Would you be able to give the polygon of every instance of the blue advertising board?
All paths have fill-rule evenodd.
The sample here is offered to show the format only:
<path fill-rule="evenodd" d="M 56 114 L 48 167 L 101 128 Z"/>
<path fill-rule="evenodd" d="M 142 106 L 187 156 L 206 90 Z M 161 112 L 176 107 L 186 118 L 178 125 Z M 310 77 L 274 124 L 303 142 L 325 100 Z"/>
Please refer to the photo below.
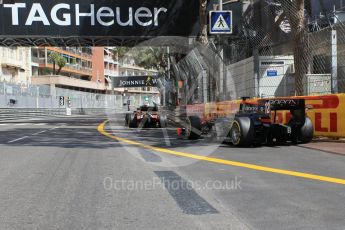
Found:
<path fill-rule="evenodd" d="M 274 77 L 278 76 L 278 71 L 276 70 L 267 70 L 267 76 L 270 77 Z"/>

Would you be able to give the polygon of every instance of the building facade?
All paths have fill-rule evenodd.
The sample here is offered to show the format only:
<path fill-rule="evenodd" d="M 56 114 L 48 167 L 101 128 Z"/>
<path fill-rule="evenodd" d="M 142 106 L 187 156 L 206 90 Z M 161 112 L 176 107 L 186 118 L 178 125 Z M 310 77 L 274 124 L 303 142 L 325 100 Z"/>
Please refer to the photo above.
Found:
<path fill-rule="evenodd" d="M 113 79 L 120 76 L 134 76 L 157 75 L 157 71 L 145 69 L 136 65 L 133 59 L 119 60 L 116 47 L 40 47 L 34 47 L 31 52 L 33 83 L 37 85 L 50 85 L 53 92 L 56 87 L 88 92 L 107 93 L 113 93 L 122 95 L 127 101 L 130 96 L 136 105 L 142 104 L 146 97 L 151 101 L 158 101 L 152 98 L 159 93 L 158 89 L 154 87 L 130 88 L 114 88 Z M 51 55 L 54 51 L 66 59 L 66 64 L 57 75 L 58 65 L 55 66 L 55 76 L 53 71 L 54 67 Z"/>
<path fill-rule="evenodd" d="M 28 47 L 0 47 L 0 62 L 1 66 L 0 73 L 0 81 L 3 82 L 14 83 L 24 85 L 29 85 L 31 82 L 31 78 L 32 74 L 31 69 L 31 49 Z"/>
<path fill-rule="evenodd" d="M 54 51 L 64 57 L 66 61 L 66 65 L 62 69 L 60 73 L 61 75 L 79 79 L 92 80 L 92 48 L 76 47 L 32 47 L 32 72 L 33 76 L 46 75 L 53 74 L 53 60 L 49 57 Z M 58 66 L 55 67 L 58 69 Z"/>
<path fill-rule="evenodd" d="M 116 48 L 114 47 L 104 47 L 103 51 L 104 55 L 103 61 L 104 63 L 104 76 L 107 87 L 112 87 L 112 78 L 118 76 L 119 76 L 119 63 L 118 56 L 115 51 L 116 51 Z"/>
<path fill-rule="evenodd" d="M 32 47 L 31 53 L 32 67 L 32 80 L 33 84 L 42 85 L 50 85 L 54 87 L 73 89 L 81 91 L 100 92 L 106 91 L 106 84 L 104 76 L 103 61 L 103 47 Z M 54 73 L 54 64 L 50 54 L 55 52 L 62 56 L 66 61 L 66 63 L 59 72 L 59 66 L 55 63 L 55 76 Z"/>

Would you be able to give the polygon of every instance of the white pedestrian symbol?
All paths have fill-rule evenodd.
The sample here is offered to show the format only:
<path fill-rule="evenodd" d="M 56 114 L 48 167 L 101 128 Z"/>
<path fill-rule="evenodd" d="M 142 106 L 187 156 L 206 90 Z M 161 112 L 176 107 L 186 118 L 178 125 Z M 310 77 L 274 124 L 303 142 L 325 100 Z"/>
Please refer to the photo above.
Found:
<path fill-rule="evenodd" d="M 214 24 L 212 30 L 217 31 L 229 31 L 230 29 L 225 20 L 223 16 L 220 14 L 217 20 Z"/>

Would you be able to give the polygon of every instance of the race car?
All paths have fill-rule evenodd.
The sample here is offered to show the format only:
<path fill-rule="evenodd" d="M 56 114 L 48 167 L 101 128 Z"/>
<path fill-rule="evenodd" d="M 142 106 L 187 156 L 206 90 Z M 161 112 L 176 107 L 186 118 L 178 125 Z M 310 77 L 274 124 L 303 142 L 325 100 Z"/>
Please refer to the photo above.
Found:
<path fill-rule="evenodd" d="M 158 112 L 158 108 L 156 105 L 154 106 L 143 105 L 131 114 L 126 114 L 125 121 L 125 125 L 129 127 L 130 128 L 163 128 L 167 126 L 167 120 L 165 115 L 161 113 Z"/>
<path fill-rule="evenodd" d="M 227 143 L 231 143 L 236 146 L 246 146 L 266 144 L 271 145 L 278 143 L 284 143 L 289 142 L 293 144 L 310 142 L 313 138 L 314 130 L 312 122 L 306 115 L 305 99 L 278 98 L 272 99 L 247 100 L 250 98 L 243 98 L 238 112 L 229 117 L 218 118 L 213 121 L 204 123 L 198 116 L 191 116 L 187 117 L 183 133 L 190 139 L 197 139 L 212 132 L 217 139 Z M 277 118 L 277 111 L 289 111 L 289 120 L 286 124 L 280 123 Z"/>

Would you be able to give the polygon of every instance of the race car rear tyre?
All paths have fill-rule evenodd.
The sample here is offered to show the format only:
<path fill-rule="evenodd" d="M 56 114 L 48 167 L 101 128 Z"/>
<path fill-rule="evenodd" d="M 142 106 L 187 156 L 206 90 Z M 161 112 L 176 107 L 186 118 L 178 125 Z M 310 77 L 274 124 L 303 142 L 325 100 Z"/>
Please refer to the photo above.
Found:
<path fill-rule="evenodd" d="M 188 138 L 188 139 L 192 140 L 196 140 L 200 138 L 201 136 L 201 128 L 202 130 L 201 124 L 201 120 L 199 117 L 193 116 L 189 116 L 191 117 L 187 117 L 186 122 L 186 134 Z"/>
<path fill-rule="evenodd" d="M 312 141 L 314 134 L 314 129 L 313 124 L 310 118 L 308 117 L 306 117 L 305 120 L 305 122 L 300 131 L 300 133 L 298 139 L 301 143 L 308 143 Z"/>
<path fill-rule="evenodd" d="M 253 144 L 254 138 L 254 125 L 252 120 L 248 117 L 236 117 L 234 121 L 233 122 L 232 127 L 230 131 L 230 137 L 234 146 L 250 146 Z"/>
<path fill-rule="evenodd" d="M 138 127 L 137 120 L 134 114 L 131 114 L 129 117 L 130 121 L 129 119 L 129 128 L 137 128 Z"/>
<path fill-rule="evenodd" d="M 161 128 L 166 128 L 167 126 L 167 119 L 165 115 L 161 115 L 160 118 L 159 123 Z"/>
<path fill-rule="evenodd" d="M 138 126 L 141 128 L 149 128 L 153 127 L 152 124 L 152 119 L 148 116 L 144 116 L 142 120 L 140 122 Z"/>
<path fill-rule="evenodd" d="M 125 126 L 129 126 L 129 122 L 131 118 L 130 114 L 126 114 L 125 117 Z"/>

